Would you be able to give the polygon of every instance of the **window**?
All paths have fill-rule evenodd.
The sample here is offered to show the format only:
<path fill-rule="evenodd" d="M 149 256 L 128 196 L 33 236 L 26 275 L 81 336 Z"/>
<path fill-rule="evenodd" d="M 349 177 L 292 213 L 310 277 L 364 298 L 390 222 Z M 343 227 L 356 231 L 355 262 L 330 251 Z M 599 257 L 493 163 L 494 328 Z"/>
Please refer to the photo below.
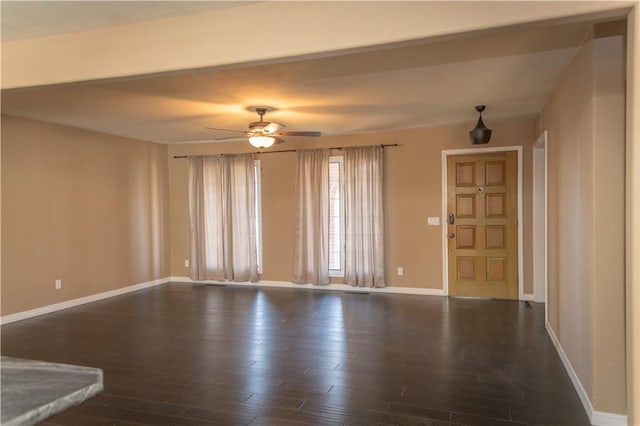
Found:
<path fill-rule="evenodd" d="M 262 275 L 262 243 L 261 196 L 261 167 L 260 160 L 254 160 L 254 192 L 255 196 L 254 205 L 256 243 L 257 272 Z"/>
<path fill-rule="evenodd" d="M 330 285 L 330 277 L 343 277 L 345 284 L 374 287 L 384 287 L 384 283 L 383 204 L 382 146 L 343 147 L 341 157 L 331 157 L 329 149 L 301 150 L 297 152 L 296 183 L 296 200 L 297 208 L 292 281 L 296 283 L 310 283 L 318 285 Z"/>
<path fill-rule="evenodd" d="M 191 260 L 190 277 L 195 280 L 246 281 L 258 281 L 258 267 L 262 263 L 260 258 L 262 250 L 260 230 L 260 173 L 256 173 L 260 168 L 251 154 L 240 154 L 227 156 L 195 156 L 189 158 L 189 215 Z"/>
<path fill-rule="evenodd" d="M 344 217 L 344 194 L 343 157 L 339 156 L 333 156 L 329 158 L 329 263 L 328 267 L 329 271 L 329 276 L 340 277 L 344 276 L 344 232 L 345 228 Z"/>

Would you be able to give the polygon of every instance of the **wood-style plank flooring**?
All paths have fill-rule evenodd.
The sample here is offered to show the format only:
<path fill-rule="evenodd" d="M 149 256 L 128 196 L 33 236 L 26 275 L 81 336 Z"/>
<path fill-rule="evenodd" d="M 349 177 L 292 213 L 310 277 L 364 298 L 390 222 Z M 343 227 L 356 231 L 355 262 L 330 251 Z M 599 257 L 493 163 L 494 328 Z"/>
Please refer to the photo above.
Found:
<path fill-rule="evenodd" d="M 298 289 L 259 289 L 251 287 L 169 284 L 2 326 L 2 355 L 103 368 L 105 377 L 104 393 L 46 421 L 46 425 L 302 425 L 451 425 L 589 425 L 588 419 L 545 329 L 543 305 L 514 302 L 380 294 L 368 295 Z"/>

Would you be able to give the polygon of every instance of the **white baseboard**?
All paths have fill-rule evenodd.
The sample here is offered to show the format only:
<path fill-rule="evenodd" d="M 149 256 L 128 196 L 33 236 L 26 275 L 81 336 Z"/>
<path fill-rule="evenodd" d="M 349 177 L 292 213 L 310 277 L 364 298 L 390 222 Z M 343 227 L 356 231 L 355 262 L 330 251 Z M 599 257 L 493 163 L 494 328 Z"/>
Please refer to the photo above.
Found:
<path fill-rule="evenodd" d="M 627 416 L 625 415 L 597 411 L 593 410 L 590 420 L 592 425 L 599 426 L 627 426 Z"/>
<path fill-rule="evenodd" d="M 133 285 L 112 290 L 88 296 L 62 302 L 12 314 L 7 315 L 0 317 L 0 325 L 3 325 L 22 320 L 38 316 L 77 306 L 112 297 L 132 292 L 167 283 L 171 280 L 168 277 L 158 279 Z"/>
<path fill-rule="evenodd" d="M 201 281 L 195 281 L 183 276 L 174 276 L 170 277 L 170 282 L 185 283 L 223 284 L 228 285 L 267 287 L 289 288 L 331 291 L 340 291 L 372 293 L 384 293 L 401 294 L 420 295 L 445 296 L 444 289 L 415 288 L 409 287 L 388 287 L 380 288 L 358 287 L 342 284 L 331 284 L 323 286 L 319 286 L 310 284 L 296 284 L 291 282 L 281 281 L 236 282 L 207 280 Z"/>
<path fill-rule="evenodd" d="M 592 403 L 580 380 L 556 335 L 548 321 L 545 326 L 549 336 L 555 347 L 557 352 L 586 411 L 592 425 L 597 426 L 627 426 L 627 416 L 619 414 L 598 411 L 594 410 Z"/>

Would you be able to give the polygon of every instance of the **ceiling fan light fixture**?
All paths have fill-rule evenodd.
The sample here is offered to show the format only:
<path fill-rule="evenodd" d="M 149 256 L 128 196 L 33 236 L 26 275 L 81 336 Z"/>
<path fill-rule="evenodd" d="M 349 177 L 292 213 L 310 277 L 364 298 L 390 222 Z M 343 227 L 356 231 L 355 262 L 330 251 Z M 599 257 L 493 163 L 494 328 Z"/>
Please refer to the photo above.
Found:
<path fill-rule="evenodd" d="M 239 130 L 234 130 L 223 128 L 206 127 L 206 129 L 217 131 L 240 133 L 247 136 L 251 145 L 257 148 L 267 148 L 275 144 L 285 142 L 281 137 L 317 137 L 321 136 L 321 132 L 317 131 L 282 131 L 285 125 L 280 123 L 264 121 L 264 116 L 266 112 L 275 109 L 268 107 L 248 107 L 247 110 L 254 111 L 261 117 L 259 121 L 250 122 L 248 130 L 243 131 Z M 232 138 L 219 138 L 217 140 L 234 139 Z"/>
<path fill-rule="evenodd" d="M 470 140 L 472 144 L 485 144 L 489 142 L 492 134 L 492 130 L 486 127 L 482 119 L 482 112 L 486 109 L 486 105 L 479 105 L 474 108 L 478 111 L 479 115 L 478 121 L 474 129 L 472 129 L 469 133 Z"/>
<path fill-rule="evenodd" d="M 275 138 L 270 136 L 250 136 L 249 139 L 250 144 L 257 148 L 267 148 L 273 145 L 275 141 Z"/>

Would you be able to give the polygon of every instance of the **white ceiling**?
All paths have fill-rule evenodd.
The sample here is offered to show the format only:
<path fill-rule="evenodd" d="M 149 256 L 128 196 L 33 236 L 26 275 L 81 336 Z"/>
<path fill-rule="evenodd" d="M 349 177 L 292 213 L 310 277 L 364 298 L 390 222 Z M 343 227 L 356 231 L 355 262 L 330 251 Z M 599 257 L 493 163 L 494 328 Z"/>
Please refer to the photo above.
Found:
<path fill-rule="evenodd" d="M 58 34 L 75 32 L 109 26 L 123 25 L 175 16 L 192 14 L 204 11 L 242 6 L 253 3 L 248 1 L 49 1 L 1 1 L 2 18 L 2 41 L 14 40 Z"/>
<path fill-rule="evenodd" d="M 13 115 L 140 139 L 171 143 L 208 140 L 232 136 L 234 133 L 205 130 L 206 126 L 243 130 L 258 117 L 245 108 L 264 105 L 276 108 L 266 116 L 267 120 L 285 123 L 288 130 L 317 130 L 327 134 L 339 134 L 431 126 L 447 123 L 466 122 L 472 127 L 476 119 L 474 105 L 487 103 L 486 122 L 491 128 L 491 120 L 511 116 L 536 116 L 588 30 L 589 23 L 547 25 L 460 36 L 443 41 L 423 40 L 395 47 L 381 46 L 362 53 L 338 54 L 317 59 L 289 59 L 265 65 L 249 65 L 125 79 L 2 91 L 2 112 Z M 12 14 L 6 14 L 3 1 L 2 27 L 13 27 Z M 128 8 L 145 9 L 144 3 L 123 3 L 121 12 Z M 192 5 L 193 9 L 180 8 L 176 13 L 193 13 L 199 5 Z M 28 8 L 20 7 L 17 16 L 22 20 L 28 13 Z M 160 11 L 146 11 L 139 14 L 153 19 Z M 67 12 L 75 10 L 66 1 Z M 229 7 L 228 1 L 214 7 Z M 148 2 L 153 8 L 162 3 Z M 103 16 L 98 25 L 108 22 Z M 63 27 L 61 22 L 48 27 Z M 113 11 L 113 3 L 106 8 Z M 84 9 L 81 14 L 92 13 Z"/>

